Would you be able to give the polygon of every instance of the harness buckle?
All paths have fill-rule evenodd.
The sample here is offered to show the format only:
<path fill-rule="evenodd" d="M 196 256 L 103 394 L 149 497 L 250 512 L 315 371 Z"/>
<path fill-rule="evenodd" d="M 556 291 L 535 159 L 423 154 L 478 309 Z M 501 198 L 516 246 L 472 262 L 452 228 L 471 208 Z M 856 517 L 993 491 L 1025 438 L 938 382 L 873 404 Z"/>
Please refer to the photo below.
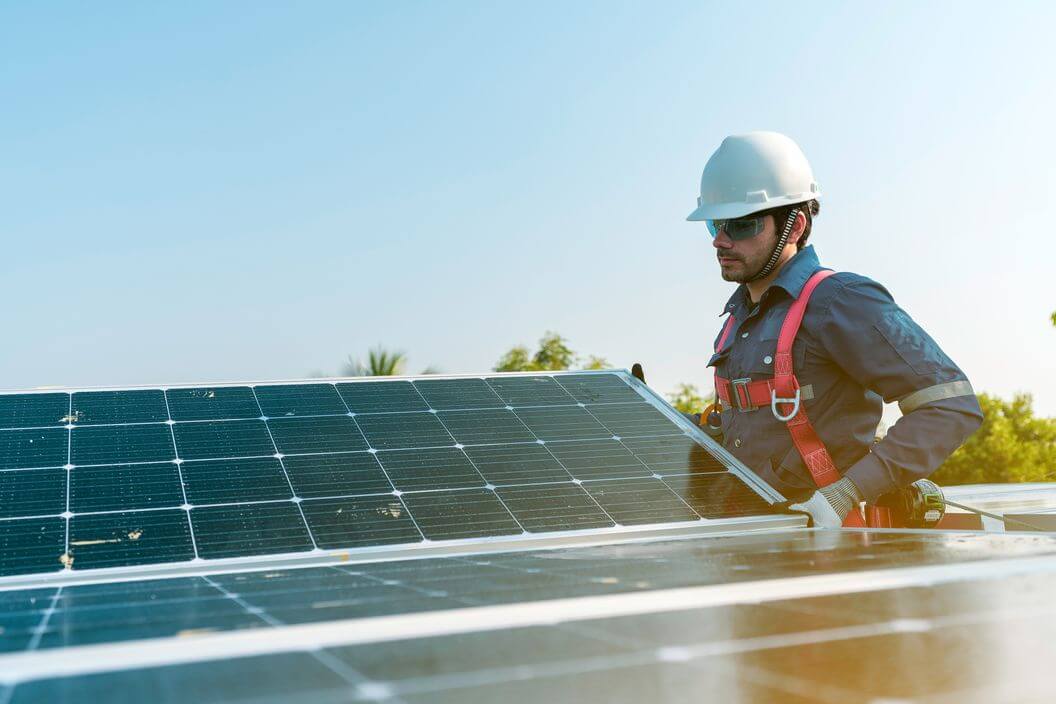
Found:
<path fill-rule="evenodd" d="M 782 422 L 787 422 L 794 418 L 798 413 L 800 409 L 801 399 L 801 388 L 796 388 L 794 398 L 777 398 L 775 389 L 771 391 L 771 410 L 776 419 Z M 777 407 L 777 403 L 793 404 L 793 408 L 790 414 L 786 415 L 781 414 Z"/>
<path fill-rule="evenodd" d="M 752 404 L 748 386 L 751 382 L 751 378 L 731 379 L 731 400 L 732 404 L 738 411 L 742 412 L 755 411 L 758 407 Z"/>

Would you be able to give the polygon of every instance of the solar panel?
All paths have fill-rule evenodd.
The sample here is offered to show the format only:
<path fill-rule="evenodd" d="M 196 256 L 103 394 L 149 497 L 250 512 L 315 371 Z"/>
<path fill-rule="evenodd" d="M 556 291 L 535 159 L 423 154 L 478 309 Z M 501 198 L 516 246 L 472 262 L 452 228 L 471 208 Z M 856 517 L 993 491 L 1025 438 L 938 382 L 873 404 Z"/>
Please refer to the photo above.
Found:
<path fill-rule="evenodd" d="M 547 533 L 763 515 L 777 499 L 654 394 L 623 371 L 382 380 L 321 381 L 0 395 L 0 577 L 47 572 L 238 558 Z"/>
<path fill-rule="evenodd" d="M 1051 592 L 1056 580 L 1056 543 L 1051 536 L 787 530 L 758 534 L 355 564 L 0 591 L 0 701 L 22 704 L 88 701 L 238 702 L 435 701 L 696 701 L 702 684 L 734 701 L 815 701 L 814 690 L 844 701 L 851 692 L 870 700 L 947 699 L 1048 701 L 1052 684 L 1038 674 L 1051 658 Z"/>

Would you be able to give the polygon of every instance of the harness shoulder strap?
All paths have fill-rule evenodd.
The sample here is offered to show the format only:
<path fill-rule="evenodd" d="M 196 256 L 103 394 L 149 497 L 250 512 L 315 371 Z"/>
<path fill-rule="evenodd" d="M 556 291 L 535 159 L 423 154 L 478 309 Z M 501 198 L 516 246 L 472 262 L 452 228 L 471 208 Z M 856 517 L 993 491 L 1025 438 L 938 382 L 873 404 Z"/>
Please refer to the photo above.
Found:
<path fill-rule="evenodd" d="M 798 402 L 799 383 L 794 374 L 792 347 L 801 325 L 810 298 L 817 286 L 825 279 L 836 272 L 823 270 L 815 273 L 806 283 L 798 298 L 791 305 L 780 330 L 775 360 L 774 395 L 779 399 L 798 398 L 792 407 L 797 412 L 785 422 L 794 443 L 818 488 L 826 486 L 839 480 L 840 474 L 827 449 L 812 425 L 804 408 Z M 844 527 L 860 527 L 866 525 L 860 510 L 855 509 L 845 518 Z M 791 409 L 782 409 L 782 413 L 791 413 Z M 778 402 L 783 406 L 791 405 Z"/>
<path fill-rule="evenodd" d="M 723 328 L 719 339 L 715 347 L 715 352 L 720 351 L 724 345 L 736 321 L 733 315 L 730 314 Z"/>

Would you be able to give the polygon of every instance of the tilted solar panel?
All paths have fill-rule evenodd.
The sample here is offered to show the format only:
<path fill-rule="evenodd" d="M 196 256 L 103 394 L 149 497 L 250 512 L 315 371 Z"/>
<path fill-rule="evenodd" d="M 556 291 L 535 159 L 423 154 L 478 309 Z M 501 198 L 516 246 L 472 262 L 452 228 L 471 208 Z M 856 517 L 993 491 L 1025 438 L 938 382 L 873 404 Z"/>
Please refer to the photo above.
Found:
<path fill-rule="evenodd" d="M 646 387 L 622 372 L 376 380 L 323 381 L 0 395 L 0 576 L 386 546 L 725 518 L 764 514 L 778 497 L 757 482 Z"/>

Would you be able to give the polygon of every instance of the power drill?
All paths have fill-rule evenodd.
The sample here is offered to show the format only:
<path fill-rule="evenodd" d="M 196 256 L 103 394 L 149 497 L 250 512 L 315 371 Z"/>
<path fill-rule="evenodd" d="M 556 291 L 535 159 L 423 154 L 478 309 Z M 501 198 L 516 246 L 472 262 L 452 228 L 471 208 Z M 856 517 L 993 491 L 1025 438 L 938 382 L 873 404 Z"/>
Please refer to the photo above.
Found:
<path fill-rule="evenodd" d="M 887 509 L 890 513 L 890 527 L 917 528 L 935 528 L 945 514 L 946 502 L 940 487 L 929 479 L 920 479 L 907 486 L 883 495 L 877 500 L 875 507 L 882 509 Z"/>

